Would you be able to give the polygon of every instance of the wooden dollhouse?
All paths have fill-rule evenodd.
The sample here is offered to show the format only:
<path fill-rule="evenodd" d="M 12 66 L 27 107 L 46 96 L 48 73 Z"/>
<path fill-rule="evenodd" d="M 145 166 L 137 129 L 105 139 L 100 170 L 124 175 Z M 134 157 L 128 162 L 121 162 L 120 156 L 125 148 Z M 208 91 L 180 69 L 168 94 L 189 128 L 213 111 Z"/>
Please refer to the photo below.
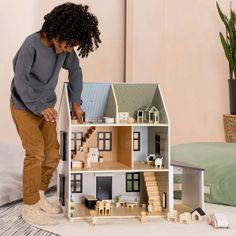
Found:
<path fill-rule="evenodd" d="M 173 169 L 170 165 L 170 129 L 168 115 L 160 89 L 159 84 L 95 83 L 84 83 L 82 95 L 82 105 L 85 115 L 83 124 L 77 124 L 72 119 L 67 87 L 65 82 L 63 89 L 59 114 L 59 125 L 61 152 L 61 161 L 58 170 L 59 174 L 58 183 L 58 197 L 64 213 L 71 221 L 83 219 L 91 219 L 91 212 L 98 217 L 118 218 L 129 217 L 139 218 L 144 215 L 148 217 L 166 217 L 167 212 L 173 209 Z M 153 162 L 147 163 L 147 157 L 151 153 L 157 158 L 162 158 L 161 165 L 155 166 Z M 141 117 L 147 111 L 155 115 L 153 119 L 146 120 Z"/>

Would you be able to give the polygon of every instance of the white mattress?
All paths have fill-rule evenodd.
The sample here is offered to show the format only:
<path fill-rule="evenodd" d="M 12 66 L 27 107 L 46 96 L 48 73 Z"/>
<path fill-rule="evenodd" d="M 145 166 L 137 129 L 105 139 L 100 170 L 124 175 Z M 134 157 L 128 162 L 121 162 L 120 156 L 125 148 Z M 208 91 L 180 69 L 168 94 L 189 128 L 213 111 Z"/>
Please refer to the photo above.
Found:
<path fill-rule="evenodd" d="M 10 143 L 1 143 L 0 146 L 0 206 L 4 205 L 5 204 L 22 198 L 22 176 L 24 156 L 24 151 L 22 147 L 18 144 Z M 51 182 L 50 186 L 54 185 L 56 184 L 56 180 L 55 175 L 53 179 Z"/>

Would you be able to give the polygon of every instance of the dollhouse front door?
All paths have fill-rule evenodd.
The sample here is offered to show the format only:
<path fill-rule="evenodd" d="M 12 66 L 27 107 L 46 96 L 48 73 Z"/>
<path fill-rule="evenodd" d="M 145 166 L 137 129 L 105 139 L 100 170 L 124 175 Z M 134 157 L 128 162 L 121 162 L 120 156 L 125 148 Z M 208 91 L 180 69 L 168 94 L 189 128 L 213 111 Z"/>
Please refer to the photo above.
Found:
<path fill-rule="evenodd" d="M 110 176 L 103 176 L 101 177 L 96 177 L 96 194 L 97 199 L 103 200 L 106 199 L 112 199 L 112 177 Z"/>

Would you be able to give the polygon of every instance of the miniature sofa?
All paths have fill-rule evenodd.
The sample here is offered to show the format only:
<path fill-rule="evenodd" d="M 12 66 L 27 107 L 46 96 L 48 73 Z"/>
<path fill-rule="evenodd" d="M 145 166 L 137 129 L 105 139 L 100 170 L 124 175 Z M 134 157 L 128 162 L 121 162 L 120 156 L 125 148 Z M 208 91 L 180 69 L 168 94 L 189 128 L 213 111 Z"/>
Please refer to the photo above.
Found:
<path fill-rule="evenodd" d="M 139 197 L 137 196 L 130 196 L 126 195 L 122 195 L 120 196 L 119 197 L 119 201 L 121 205 L 125 205 L 127 203 L 133 203 L 138 204 L 139 200 Z"/>

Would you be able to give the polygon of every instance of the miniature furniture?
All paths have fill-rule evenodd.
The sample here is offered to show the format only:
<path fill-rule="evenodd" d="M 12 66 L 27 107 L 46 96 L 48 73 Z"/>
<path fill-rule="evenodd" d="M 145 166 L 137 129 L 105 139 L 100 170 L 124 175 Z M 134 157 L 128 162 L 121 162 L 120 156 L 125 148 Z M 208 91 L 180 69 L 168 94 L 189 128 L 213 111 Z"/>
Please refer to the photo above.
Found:
<path fill-rule="evenodd" d="M 119 201 L 121 205 L 126 205 L 126 203 L 133 204 L 131 203 L 136 204 L 137 204 L 139 200 L 139 197 L 137 196 L 128 196 L 122 195 L 124 196 L 119 196 Z"/>
<path fill-rule="evenodd" d="M 126 202 L 126 207 L 128 208 L 132 208 L 132 209 L 138 204 L 131 202 Z"/>
<path fill-rule="evenodd" d="M 104 213 L 104 206 L 105 208 L 104 203 L 103 201 L 98 201 L 96 205 L 96 209 L 98 213 L 98 215 L 104 215 L 105 211 Z"/>
<path fill-rule="evenodd" d="M 105 208 L 104 209 L 105 215 L 111 215 L 112 211 L 112 207 L 110 202 L 108 201 L 106 201 L 105 204 Z"/>
<path fill-rule="evenodd" d="M 139 122 L 143 123 L 144 119 L 144 111 L 142 110 L 138 110 L 137 113 L 137 120 L 138 124 Z"/>
<path fill-rule="evenodd" d="M 167 214 L 167 221 L 170 221 L 172 218 L 176 223 L 178 219 L 178 211 L 176 210 L 171 210 L 173 211 L 169 211 Z"/>
<path fill-rule="evenodd" d="M 94 196 L 90 195 L 85 195 L 85 206 L 89 209 L 94 209 L 96 204 L 97 200 Z"/>
<path fill-rule="evenodd" d="M 179 218 L 179 222 L 182 223 L 190 224 L 191 222 L 191 214 L 189 212 L 185 212 L 181 214 L 180 214 Z"/>

